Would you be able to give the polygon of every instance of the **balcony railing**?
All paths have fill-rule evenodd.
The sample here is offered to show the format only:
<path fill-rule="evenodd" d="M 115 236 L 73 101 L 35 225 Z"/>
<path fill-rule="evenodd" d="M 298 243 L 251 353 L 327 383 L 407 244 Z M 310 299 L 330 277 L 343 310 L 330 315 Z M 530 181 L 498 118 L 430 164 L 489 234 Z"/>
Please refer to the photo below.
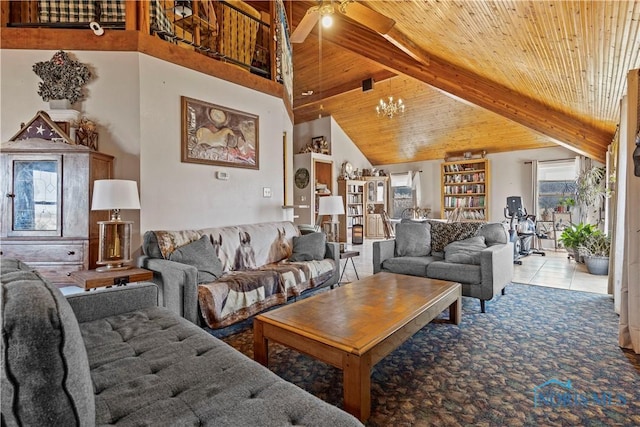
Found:
<path fill-rule="evenodd" d="M 7 27 L 53 28 L 87 29 L 92 22 L 97 23 L 104 29 L 115 30 L 133 29 L 157 36 L 167 42 L 190 48 L 208 57 L 234 64 L 262 77 L 283 82 L 281 70 L 271 67 L 276 58 L 272 51 L 276 49 L 269 22 L 263 21 L 263 14 L 242 1 L 195 0 L 191 1 L 156 0 L 138 2 L 119 0 L 83 0 L 55 1 L 40 0 L 36 1 L 9 1 L 6 22 Z"/>

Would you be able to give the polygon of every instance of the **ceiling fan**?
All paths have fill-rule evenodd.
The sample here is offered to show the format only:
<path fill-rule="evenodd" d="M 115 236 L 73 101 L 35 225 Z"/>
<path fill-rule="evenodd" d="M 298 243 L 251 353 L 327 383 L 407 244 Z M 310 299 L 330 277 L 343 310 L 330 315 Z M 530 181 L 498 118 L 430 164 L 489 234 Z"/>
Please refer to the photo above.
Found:
<path fill-rule="evenodd" d="M 302 43 L 306 38 L 320 18 L 332 17 L 336 11 L 382 35 L 387 34 L 395 24 L 395 21 L 369 8 L 354 0 L 343 0 L 335 2 L 337 7 L 334 6 L 334 1 L 326 2 L 322 1 L 316 6 L 311 7 L 306 11 L 305 15 L 291 35 L 290 40 L 293 43 Z"/>

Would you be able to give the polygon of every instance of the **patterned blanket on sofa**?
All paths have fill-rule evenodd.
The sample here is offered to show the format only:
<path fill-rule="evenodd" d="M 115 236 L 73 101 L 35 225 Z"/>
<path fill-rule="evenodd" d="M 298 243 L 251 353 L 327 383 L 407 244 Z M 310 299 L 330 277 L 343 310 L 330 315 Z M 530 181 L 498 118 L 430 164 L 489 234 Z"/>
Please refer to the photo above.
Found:
<path fill-rule="evenodd" d="M 198 284 L 198 298 L 201 315 L 210 328 L 221 328 L 248 318 L 270 307 L 285 303 L 288 297 L 300 295 L 304 291 L 321 285 L 331 278 L 337 267 L 332 259 L 325 259 L 318 261 L 290 262 L 293 244 L 293 237 L 300 235 L 297 227 L 290 221 L 255 224 L 212 228 L 197 230 L 165 231 L 154 231 L 158 251 L 155 255 L 168 259 L 173 251 L 208 234 L 223 269 L 223 275 L 214 282 Z"/>

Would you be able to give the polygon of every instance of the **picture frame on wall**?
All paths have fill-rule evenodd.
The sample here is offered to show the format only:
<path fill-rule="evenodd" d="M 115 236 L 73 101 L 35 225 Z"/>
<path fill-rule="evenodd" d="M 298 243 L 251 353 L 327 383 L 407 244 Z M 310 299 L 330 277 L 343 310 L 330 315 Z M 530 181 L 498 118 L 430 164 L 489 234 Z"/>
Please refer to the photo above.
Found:
<path fill-rule="evenodd" d="M 254 169 L 259 169 L 259 117 L 253 114 L 232 109 L 204 101 L 182 96 L 181 101 L 181 132 L 182 138 L 181 145 L 181 162 L 194 163 Z"/>

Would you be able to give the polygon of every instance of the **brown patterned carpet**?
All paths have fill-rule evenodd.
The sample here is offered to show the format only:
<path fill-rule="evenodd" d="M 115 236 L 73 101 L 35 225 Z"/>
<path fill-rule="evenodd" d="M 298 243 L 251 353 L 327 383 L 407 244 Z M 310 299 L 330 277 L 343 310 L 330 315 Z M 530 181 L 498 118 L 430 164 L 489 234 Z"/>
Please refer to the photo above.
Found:
<path fill-rule="evenodd" d="M 619 348 L 617 343 L 618 317 L 613 310 L 613 301 L 610 296 L 511 283 L 503 296 L 497 297 L 487 304 L 487 314 L 479 313 L 477 300 L 463 298 L 463 321 L 460 326 L 435 322 L 428 325 L 374 367 L 372 371 L 372 414 L 366 425 L 376 426 L 640 426 L 640 357 Z M 270 369 L 282 377 L 330 403 L 342 408 L 342 375 L 339 370 L 276 344 L 270 346 Z M 252 330 L 245 330 L 222 339 L 252 358 Z"/>

